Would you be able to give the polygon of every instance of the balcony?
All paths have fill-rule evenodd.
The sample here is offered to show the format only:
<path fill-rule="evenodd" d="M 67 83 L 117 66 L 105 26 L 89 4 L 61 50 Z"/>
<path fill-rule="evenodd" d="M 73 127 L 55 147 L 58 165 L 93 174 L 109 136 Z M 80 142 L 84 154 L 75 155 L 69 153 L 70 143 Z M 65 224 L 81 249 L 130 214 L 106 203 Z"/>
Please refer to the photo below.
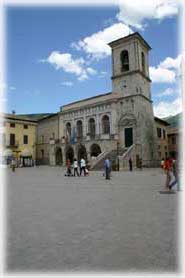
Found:
<path fill-rule="evenodd" d="M 6 144 L 6 147 L 9 148 L 18 148 L 19 146 L 19 142 L 17 141 L 13 142 L 10 142 Z"/>

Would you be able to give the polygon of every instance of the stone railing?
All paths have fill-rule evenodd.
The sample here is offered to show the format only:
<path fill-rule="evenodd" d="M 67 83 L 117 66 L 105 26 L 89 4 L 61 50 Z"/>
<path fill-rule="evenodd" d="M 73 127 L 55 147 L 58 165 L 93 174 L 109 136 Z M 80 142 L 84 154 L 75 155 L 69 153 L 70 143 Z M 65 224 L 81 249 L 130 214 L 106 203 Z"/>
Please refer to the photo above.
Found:
<path fill-rule="evenodd" d="M 128 160 L 131 156 L 133 162 L 133 166 L 135 166 L 135 149 L 136 145 L 134 144 L 132 145 L 124 152 L 122 156 L 119 156 L 119 159 L 120 169 L 124 169 L 124 168 L 128 167 Z"/>
<path fill-rule="evenodd" d="M 94 158 L 96 159 L 91 160 L 91 168 L 95 166 L 99 161 L 105 157 L 108 152 L 105 151 L 101 153 L 96 157 Z"/>

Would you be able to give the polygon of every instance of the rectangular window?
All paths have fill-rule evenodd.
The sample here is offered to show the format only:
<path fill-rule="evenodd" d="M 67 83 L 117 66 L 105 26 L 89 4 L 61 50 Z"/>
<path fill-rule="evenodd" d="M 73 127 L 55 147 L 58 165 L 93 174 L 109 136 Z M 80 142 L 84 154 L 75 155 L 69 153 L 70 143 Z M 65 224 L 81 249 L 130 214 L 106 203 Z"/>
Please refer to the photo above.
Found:
<path fill-rule="evenodd" d="M 28 129 L 28 125 L 24 125 L 24 129 Z"/>
<path fill-rule="evenodd" d="M 23 142 L 24 144 L 28 144 L 28 135 L 24 135 L 23 138 Z"/>
<path fill-rule="evenodd" d="M 10 127 L 15 128 L 15 123 L 10 123 Z"/>
<path fill-rule="evenodd" d="M 161 138 L 161 128 L 157 128 L 157 134 L 158 138 Z"/>
<path fill-rule="evenodd" d="M 166 132 L 163 128 L 163 137 L 165 140 L 166 136 Z"/>
<path fill-rule="evenodd" d="M 172 144 L 175 145 L 176 143 L 176 138 L 174 137 L 172 137 Z"/>
<path fill-rule="evenodd" d="M 44 143 L 44 135 L 42 135 L 41 138 L 41 143 Z"/>
<path fill-rule="evenodd" d="M 15 145 L 15 134 L 12 134 L 11 132 L 10 137 L 10 145 L 13 146 Z"/>

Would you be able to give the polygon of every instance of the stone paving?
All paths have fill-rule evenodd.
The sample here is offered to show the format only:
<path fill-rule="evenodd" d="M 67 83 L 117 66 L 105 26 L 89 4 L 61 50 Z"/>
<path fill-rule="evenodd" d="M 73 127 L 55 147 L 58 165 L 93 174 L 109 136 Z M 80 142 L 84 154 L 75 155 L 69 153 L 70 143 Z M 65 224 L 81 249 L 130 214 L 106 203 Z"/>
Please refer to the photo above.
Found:
<path fill-rule="evenodd" d="M 178 197 L 180 193 L 172 194 L 160 194 L 158 190 L 162 190 L 165 178 L 160 169 L 152 169 L 132 172 L 113 172 L 110 180 L 105 180 L 101 172 L 91 172 L 89 177 L 65 177 L 63 168 L 43 166 L 36 168 L 18 169 L 13 173 L 7 168 L 7 213 L 6 270 L 11 271 L 41 272 L 48 271 L 54 272 L 73 271 L 93 271 L 150 272 L 176 272 L 178 268 Z"/>

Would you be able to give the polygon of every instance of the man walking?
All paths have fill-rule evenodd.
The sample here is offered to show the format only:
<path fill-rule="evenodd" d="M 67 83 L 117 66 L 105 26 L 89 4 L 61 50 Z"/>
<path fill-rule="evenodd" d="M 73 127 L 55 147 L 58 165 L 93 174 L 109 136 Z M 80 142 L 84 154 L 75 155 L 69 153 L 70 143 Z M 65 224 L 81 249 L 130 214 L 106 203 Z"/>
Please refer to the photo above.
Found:
<path fill-rule="evenodd" d="M 110 170 L 111 166 L 109 158 L 108 157 L 105 161 L 105 179 L 110 179 Z"/>
<path fill-rule="evenodd" d="M 129 170 L 132 171 L 132 160 L 130 156 L 129 161 Z"/>
<path fill-rule="evenodd" d="M 78 167 L 78 163 L 75 157 L 73 166 L 74 168 L 74 175 L 75 177 L 77 173 L 77 176 L 79 176 Z"/>
<path fill-rule="evenodd" d="M 84 173 L 84 177 L 86 174 L 86 170 L 85 172 L 86 168 L 86 163 L 84 159 L 83 157 L 80 162 L 80 177 L 82 173 L 83 170 Z"/>

